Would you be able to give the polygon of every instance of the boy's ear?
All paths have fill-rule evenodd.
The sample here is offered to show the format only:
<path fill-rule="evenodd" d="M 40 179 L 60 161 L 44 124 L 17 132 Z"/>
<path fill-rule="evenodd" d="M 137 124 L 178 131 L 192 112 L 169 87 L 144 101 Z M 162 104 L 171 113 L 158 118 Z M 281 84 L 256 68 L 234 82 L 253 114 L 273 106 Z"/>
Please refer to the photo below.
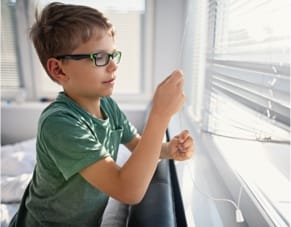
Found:
<path fill-rule="evenodd" d="M 67 79 L 67 75 L 64 72 L 62 68 L 62 63 L 58 60 L 55 58 L 49 58 L 47 62 L 47 69 L 51 76 L 52 78 L 53 76 L 54 80 L 61 84 L 62 84 L 63 81 Z"/>

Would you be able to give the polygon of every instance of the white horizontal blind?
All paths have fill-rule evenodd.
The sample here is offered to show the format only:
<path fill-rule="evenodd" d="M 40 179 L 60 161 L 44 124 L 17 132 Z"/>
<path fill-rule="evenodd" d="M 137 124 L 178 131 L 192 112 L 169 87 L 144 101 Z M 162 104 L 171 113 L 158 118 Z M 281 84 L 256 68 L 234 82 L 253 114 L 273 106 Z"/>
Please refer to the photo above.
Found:
<path fill-rule="evenodd" d="M 19 89 L 21 85 L 19 74 L 19 62 L 17 58 L 16 39 L 16 26 L 15 19 L 16 21 L 15 12 L 16 3 L 12 1 L 6 0 L 1 2 L 1 91 L 2 95 L 5 94 L 8 96 L 15 95 Z"/>
<path fill-rule="evenodd" d="M 207 74 L 206 83 L 208 104 L 206 108 L 207 120 L 203 130 L 213 133 L 245 139 L 280 142 L 288 142 L 290 137 L 290 31 L 290 18 L 289 14 L 290 0 L 256 0 L 252 1 L 242 0 L 218 0 L 209 2 L 209 31 L 215 31 L 208 44 Z"/>

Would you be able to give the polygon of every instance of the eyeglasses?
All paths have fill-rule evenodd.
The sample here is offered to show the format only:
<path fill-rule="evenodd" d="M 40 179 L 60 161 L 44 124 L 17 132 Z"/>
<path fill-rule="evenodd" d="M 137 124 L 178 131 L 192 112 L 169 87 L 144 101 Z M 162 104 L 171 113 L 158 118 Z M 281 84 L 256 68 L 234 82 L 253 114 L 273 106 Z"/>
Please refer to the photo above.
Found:
<path fill-rule="evenodd" d="M 79 60 L 83 59 L 90 58 L 96 66 L 105 66 L 109 63 L 110 59 L 111 58 L 115 64 L 119 64 L 121 57 L 121 51 L 114 51 L 112 54 L 104 52 L 93 53 L 89 54 L 80 54 L 62 55 L 56 56 L 55 58 L 59 60 L 62 59 Z"/>

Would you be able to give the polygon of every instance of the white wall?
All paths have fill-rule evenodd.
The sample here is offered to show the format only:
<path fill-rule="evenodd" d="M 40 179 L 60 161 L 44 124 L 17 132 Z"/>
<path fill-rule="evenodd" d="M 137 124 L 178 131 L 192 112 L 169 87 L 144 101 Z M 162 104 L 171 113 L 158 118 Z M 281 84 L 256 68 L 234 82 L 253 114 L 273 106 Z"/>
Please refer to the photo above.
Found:
<path fill-rule="evenodd" d="M 154 85 L 156 85 L 165 78 L 175 69 L 180 66 L 180 59 L 178 59 L 180 54 L 180 49 L 182 46 L 182 38 L 184 30 L 184 24 L 185 0 L 160 0 L 155 2 L 155 16 L 154 55 Z"/>
<path fill-rule="evenodd" d="M 1 103 L 1 144 L 7 144 L 19 142 L 23 140 L 34 138 L 36 136 L 37 124 L 41 111 L 45 108 L 47 104 L 43 103 Z"/>

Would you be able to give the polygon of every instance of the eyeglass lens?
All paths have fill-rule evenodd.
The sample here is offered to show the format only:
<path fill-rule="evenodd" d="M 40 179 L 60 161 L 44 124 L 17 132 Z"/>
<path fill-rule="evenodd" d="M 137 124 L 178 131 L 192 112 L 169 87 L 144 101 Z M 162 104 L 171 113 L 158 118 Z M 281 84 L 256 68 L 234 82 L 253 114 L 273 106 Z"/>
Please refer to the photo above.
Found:
<path fill-rule="evenodd" d="M 120 62 L 120 58 L 121 56 L 120 52 L 116 52 L 118 51 L 115 52 L 111 54 L 105 53 L 96 53 L 98 54 L 94 55 L 95 61 L 96 66 L 103 66 L 108 64 L 111 57 L 113 61 L 113 62 L 117 64 Z"/>

